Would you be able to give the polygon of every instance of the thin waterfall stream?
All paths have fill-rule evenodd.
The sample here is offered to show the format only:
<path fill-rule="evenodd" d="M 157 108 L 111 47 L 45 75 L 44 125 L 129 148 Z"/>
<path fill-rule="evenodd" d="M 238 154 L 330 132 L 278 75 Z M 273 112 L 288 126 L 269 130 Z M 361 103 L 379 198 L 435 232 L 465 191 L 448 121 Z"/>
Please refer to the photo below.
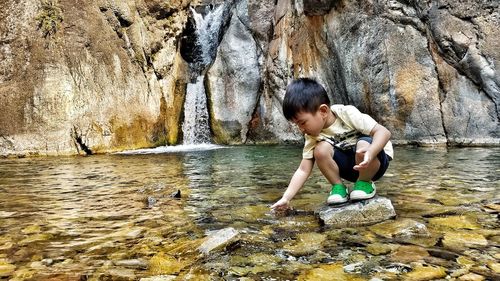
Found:
<path fill-rule="evenodd" d="M 212 9 L 208 9 L 207 14 L 204 16 L 196 11 L 195 9 L 191 8 L 196 25 L 197 44 L 199 45 L 200 54 L 198 59 L 192 63 L 191 68 L 195 71 L 199 73 L 194 83 L 188 83 L 186 90 L 186 96 L 184 106 L 184 121 L 182 125 L 183 137 L 183 145 L 211 143 L 211 136 L 209 122 L 209 115 L 207 105 L 207 97 L 204 84 L 205 78 L 204 74 L 209 66 L 213 61 L 215 57 L 219 40 L 218 39 L 220 34 L 223 20 L 221 20 L 227 7 L 227 4 L 222 4 Z"/>

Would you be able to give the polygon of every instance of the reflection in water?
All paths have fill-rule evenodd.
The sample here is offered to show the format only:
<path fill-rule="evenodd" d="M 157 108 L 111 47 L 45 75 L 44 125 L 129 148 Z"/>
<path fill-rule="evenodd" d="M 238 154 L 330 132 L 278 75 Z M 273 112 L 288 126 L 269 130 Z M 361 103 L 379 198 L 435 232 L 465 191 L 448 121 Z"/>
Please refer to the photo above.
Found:
<path fill-rule="evenodd" d="M 399 219 L 411 219 L 426 225 L 433 236 L 423 240 L 405 241 L 390 238 L 378 228 L 363 227 L 344 229 L 330 229 L 320 225 L 312 212 L 326 200 L 328 185 L 317 170 L 292 203 L 297 212 L 281 218 L 269 212 L 269 205 L 279 198 L 300 161 L 300 148 L 283 146 L 248 146 L 212 150 L 176 152 L 165 154 L 100 155 L 89 157 L 32 158 L 28 159 L 0 159 L 0 277 L 17 280 L 86 279 L 136 280 L 142 277 L 164 274 L 179 275 L 181 279 L 211 275 L 214 280 L 244 276 L 252 278 L 306 279 L 324 272 L 367 278 L 376 276 L 385 280 L 404 280 L 407 270 L 420 270 L 419 264 L 426 268 L 443 267 L 448 275 L 460 270 L 492 278 L 497 275 L 492 268 L 498 265 L 500 233 L 498 229 L 500 152 L 499 148 L 435 149 L 397 148 L 396 157 L 384 178 L 378 183 L 379 194 L 392 199 Z M 202 259 L 196 253 L 194 245 L 209 231 L 232 226 L 241 233 L 237 245 Z M 158 257 L 163 257 L 161 271 L 152 265 Z M 414 252 L 432 253 L 424 258 Z M 463 260 L 470 260 L 471 264 L 464 268 Z M 173 197 L 179 190 L 181 199 Z"/>

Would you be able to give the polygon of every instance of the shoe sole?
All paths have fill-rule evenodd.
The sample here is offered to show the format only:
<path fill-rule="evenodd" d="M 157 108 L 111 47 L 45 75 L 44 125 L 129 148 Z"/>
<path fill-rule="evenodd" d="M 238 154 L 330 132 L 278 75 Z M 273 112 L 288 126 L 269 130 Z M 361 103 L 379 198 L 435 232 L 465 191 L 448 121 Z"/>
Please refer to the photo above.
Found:
<path fill-rule="evenodd" d="M 358 201 L 370 199 L 374 197 L 375 197 L 376 193 L 371 193 L 373 194 L 367 194 L 358 196 L 357 197 L 355 193 L 355 196 L 350 198 L 351 201 Z"/>
<path fill-rule="evenodd" d="M 374 184 L 373 187 L 373 192 L 368 194 L 363 191 L 359 190 L 355 190 L 350 193 L 350 196 L 349 196 L 352 201 L 363 200 L 369 199 L 373 198 L 376 194 L 376 188 Z"/>
<path fill-rule="evenodd" d="M 349 201 L 349 199 L 350 198 L 346 197 L 341 199 L 336 199 L 336 201 L 330 201 L 329 197 L 327 200 L 327 204 L 329 205 L 333 205 L 345 203 Z"/>

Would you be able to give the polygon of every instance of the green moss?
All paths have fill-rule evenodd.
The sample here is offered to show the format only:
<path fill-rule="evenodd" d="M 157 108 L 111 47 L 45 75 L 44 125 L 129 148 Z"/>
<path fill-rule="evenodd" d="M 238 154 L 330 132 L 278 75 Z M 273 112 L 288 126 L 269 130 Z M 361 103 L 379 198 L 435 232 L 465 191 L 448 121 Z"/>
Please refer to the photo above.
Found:
<path fill-rule="evenodd" d="M 41 9 L 39 13 L 35 19 L 38 21 L 38 27 L 42 32 L 44 37 L 52 37 L 57 31 L 60 25 L 63 20 L 62 11 L 58 5 L 57 0 L 43 0 L 41 4 Z"/>

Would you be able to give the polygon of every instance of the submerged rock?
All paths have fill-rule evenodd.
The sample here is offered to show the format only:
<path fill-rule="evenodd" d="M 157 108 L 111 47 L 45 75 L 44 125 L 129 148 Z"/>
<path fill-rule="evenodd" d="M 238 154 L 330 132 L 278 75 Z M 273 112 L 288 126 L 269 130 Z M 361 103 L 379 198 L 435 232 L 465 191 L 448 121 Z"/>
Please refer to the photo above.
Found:
<path fill-rule="evenodd" d="M 437 243 L 438 237 L 433 236 L 428 230 L 425 224 L 406 218 L 402 218 L 383 222 L 369 227 L 369 229 L 378 235 L 390 239 L 395 239 L 396 241 L 429 247 L 434 245 Z"/>
<path fill-rule="evenodd" d="M 302 272 L 298 277 L 297 280 L 301 281 L 304 280 L 347 280 L 356 281 L 367 280 L 363 278 L 354 274 L 351 274 L 344 272 L 343 264 L 340 262 L 333 264 L 326 264 L 310 270 Z"/>
<path fill-rule="evenodd" d="M 460 251 L 468 247 L 477 247 L 485 246 L 489 243 L 484 236 L 480 234 L 467 232 L 449 232 L 444 234 L 444 237 L 442 241 L 444 247 L 448 249 L 456 250 Z"/>
<path fill-rule="evenodd" d="M 394 208 L 390 200 L 384 197 L 376 197 L 371 199 L 337 207 L 331 206 L 325 206 L 316 211 L 319 218 L 324 224 L 336 227 L 357 226 L 368 225 L 376 223 L 395 217 L 396 215 Z"/>
<path fill-rule="evenodd" d="M 301 256 L 315 253 L 322 248 L 322 244 L 326 239 L 326 235 L 321 234 L 313 232 L 307 233 L 302 233 L 298 235 L 297 243 L 293 245 L 285 245 L 283 249 L 296 256 Z"/>
<path fill-rule="evenodd" d="M 165 275 L 176 274 L 180 272 L 184 268 L 189 264 L 181 261 L 172 256 L 166 254 L 161 251 L 151 258 L 149 262 L 149 270 L 151 274 L 158 275 Z"/>
<path fill-rule="evenodd" d="M 438 266 L 433 266 L 425 264 L 418 264 L 414 267 L 413 267 L 412 271 L 408 273 L 403 276 L 403 280 L 410 280 L 414 281 L 421 280 L 432 280 L 446 277 L 446 272 L 445 268 Z"/>
<path fill-rule="evenodd" d="M 6 277 L 11 276 L 14 272 L 16 268 L 16 266 L 14 265 L 1 260 L 0 261 L 0 277 Z"/>
<path fill-rule="evenodd" d="M 140 259 L 131 259 L 129 260 L 122 260 L 114 261 L 113 263 L 117 266 L 134 269 L 147 269 L 148 265 L 149 264 L 145 261 Z"/>
<path fill-rule="evenodd" d="M 226 246 L 231 243 L 236 241 L 236 236 L 240 233 L 232 227 L 227 228 L 212 232 L 198 249 L 202 253 L 208 255 L 212 251 Z"/>
<path fill-rule="evenodd" d="M 148 277 L 144 278 L 141 278 L 140 281 L 171 281 L 176 279 L 178 277 L 175 275 L 159 275 L 157 276 Z"/>
<path fill-rule="evenodd" d="M 386 238 L 410 237 L 423 236 L 431 236 L 425 225 L 416 221 L 409 219 L 403 218 L 398 220 L 381 223 L 370 227 L 370 230 L 374 231 L 376 234 Z"/>

